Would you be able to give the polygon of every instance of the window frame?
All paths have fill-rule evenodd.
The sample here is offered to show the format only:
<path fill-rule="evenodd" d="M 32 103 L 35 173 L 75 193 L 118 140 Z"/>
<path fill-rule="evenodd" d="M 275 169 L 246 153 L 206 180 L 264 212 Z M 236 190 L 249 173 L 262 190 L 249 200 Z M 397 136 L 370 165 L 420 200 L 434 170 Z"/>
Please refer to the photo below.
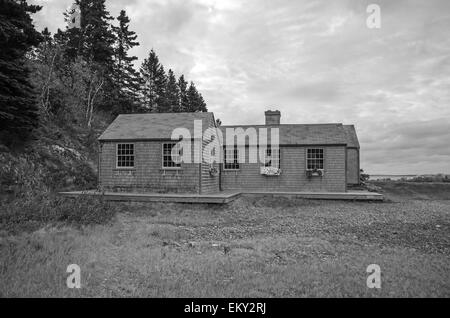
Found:
<path fill-rule="evenodd" d="M 172 144 L 173 145 L 170 151 L 172 151 L 173 146 L 175 146 L 179 143 L 177 142 L 163 142 L 161 145 L 161 165 L 162 169 L 167 170 L 177 170 L 182 169 L 181 164 L 182 163 L 178 163 L 178 164 L 174 162 L 175 166 L 171 167 L 167 166 L 169 167 L 164 166 L 165 153 L 164 152 L 164 145 L 168 144 Z M 173 162 L 172 159 L 171 161 Z"/>
<path fill-rule="evenodd" d="M 226 171 L 238 171 L 240 170 L 239 155 L 240 150 L 239 149 L 237 146 L 231 147 L 229 147 L 225 146 L 224 153 L 224 157 L 223 170 Z M 227 151 L 232 151 L 227 148 L 232 148 L 233 154 L 233 162 L 227 163 Z M 229 165 L 233 165 L 235 167 L 233 168 L 227 168 L 227 164 Z"/>
<path fill-rule="evenodd" d="M 313 171 L 314 169 L 321 170 L 323 173 L 325 169 L 325 148 L 321 147 L 308 147 L 307 149 L 306 147 L 305 160 L 305 165 L 306 171 Z M 314 168 L 310 169 L 308 164 L 308 160 L 322 160 L 322 168 Z M 309 158 L 308 155 L 308 151 L 311 150 L 321 150 L 322 152 L 322 158 Z"/>
<path fill-rule="evenodd" d="M 136 159 L 135 150 L 135 143 L 129 143 L 119 142 L 121 143 L 116 143 L 115 149 L 116 165 L 116 169 L 121 169 L 130 170 L 135 169 L 135 157 Z M 119 145 L 132 145 L 133 153 L 132 155 L 128 154 L 128 156 L 132 156 L 133 158 L 132 163 L 133 161 L 133 166 L 119 166 L 119 155 L 118 150 L 119 152 Z M 126 154 L 124 155 L 120 155 L 121 156 L 127 156 Z"/>

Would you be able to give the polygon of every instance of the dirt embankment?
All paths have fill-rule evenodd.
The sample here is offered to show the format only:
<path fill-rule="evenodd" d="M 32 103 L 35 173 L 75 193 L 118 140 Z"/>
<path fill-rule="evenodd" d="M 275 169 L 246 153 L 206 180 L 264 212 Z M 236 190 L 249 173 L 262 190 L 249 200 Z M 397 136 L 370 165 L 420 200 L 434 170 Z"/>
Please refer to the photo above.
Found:
<path fill-rule="evenodd" d="M 420 200 L 450 200 L 450 183 L 420 182 L 402 182 L 390 181 L 386 182 L 376 181 L 370 182 L 370 183 L 382 188 L 382 193 L 388 198 L 395 200 L 413 199 Z"/>

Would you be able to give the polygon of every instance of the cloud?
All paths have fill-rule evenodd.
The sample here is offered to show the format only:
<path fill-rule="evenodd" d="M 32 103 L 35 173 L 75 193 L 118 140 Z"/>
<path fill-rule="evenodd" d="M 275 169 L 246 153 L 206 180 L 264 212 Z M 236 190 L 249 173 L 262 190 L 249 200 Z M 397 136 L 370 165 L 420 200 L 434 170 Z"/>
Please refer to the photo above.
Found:
<path fill-rule="evenodd" d="M 246 124 L 264 122 L 263 111 L 270 108 L 282 111 L 282 122 L 296 123 L 339 122 L 356 125 L 361 143 L 361 165 L 367 172 L 390 173 L 450 172 L 449 134 L 450 110 L 450 38 L 447 33 L 450 28 L 450 2 L 446 0 L 378 0 L 381 10 L 381 29 L 368 29 L 366 25 L 368 0 L 307 1 L 215 0 L 114 0 L 106 3 L 113 16 L 117 16 L 120 9 L 125 8 L 131 19 L 131 28 L 138 33 L 141 46 L 131 52 L 139 57 L 139 63 L 147 56 L 150 49 L 154 48 L 164 65 L 196 82 L 210 108 L 223 123 Z M 62 12 L 72 1 L 35 1 L 45 5 L 42 12 L 34 16 L 38 27 L 49 26 L 52 30 L 63 25 Z"/>

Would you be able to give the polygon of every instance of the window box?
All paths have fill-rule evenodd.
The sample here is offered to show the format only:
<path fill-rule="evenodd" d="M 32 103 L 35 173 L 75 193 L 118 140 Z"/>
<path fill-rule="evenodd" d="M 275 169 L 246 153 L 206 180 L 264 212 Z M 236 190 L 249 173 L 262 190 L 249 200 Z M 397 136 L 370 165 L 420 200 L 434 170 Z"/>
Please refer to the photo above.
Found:
<path fill-rule="evenodd" d="M 270 166 L 268 167 L 260 167 L 260 174 L 268 176 L 279 176 L 281 174 L 281 170 L 282 169 Z"/>
<path fill-rule="evenodd" d="M 308 169 L 310 170 L 306 170 L 306 174 L 308 178 L 317 177 L 322 177 L 324 173 L 324 170 L 322 169 Z"/>

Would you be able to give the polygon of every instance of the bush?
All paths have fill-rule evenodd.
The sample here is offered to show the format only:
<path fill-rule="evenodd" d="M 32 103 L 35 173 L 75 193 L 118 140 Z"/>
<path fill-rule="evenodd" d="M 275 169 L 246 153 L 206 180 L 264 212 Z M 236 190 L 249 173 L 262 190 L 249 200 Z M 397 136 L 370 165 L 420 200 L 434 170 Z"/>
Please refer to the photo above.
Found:
<path fill-rule="evenodd" d="M 0 186 L 3 191 L 10 191 L 15 193 L 22 192 L 31 192 L 38 188 L 40 192 L 46 189 L 43 188 L 43 178 L 42 180 L 43 171 L 42 166 L 34 163 L 38 161 L 31 155 L 24 155 L 20 157 L 16 157 L 8 153 L 0 153 Z"/>
<path fill-rule="evenodd" d="M 18 233 L 24 231 L 34 231 L 48 224 L 57 225 L 59 224 L 80 226 L 94 224 L 102 224 L 106 223 L 112 219 L 116 212 L 116 208 L 106 201 L 101 197 L 88 196 L 75 198 L 67 198 L 48 193 L 28 197 L 18 200 L 0 206 L 0 230 L 12 234 Z"/>

